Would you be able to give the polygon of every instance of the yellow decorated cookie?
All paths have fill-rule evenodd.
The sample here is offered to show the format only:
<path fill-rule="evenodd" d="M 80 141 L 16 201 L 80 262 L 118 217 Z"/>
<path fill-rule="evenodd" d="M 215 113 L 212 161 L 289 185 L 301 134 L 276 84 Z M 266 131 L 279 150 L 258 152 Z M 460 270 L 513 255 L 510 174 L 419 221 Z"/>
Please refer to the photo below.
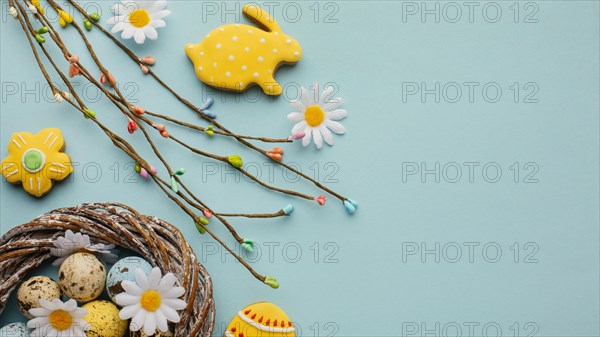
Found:
<path fill-rule="evenodd" d="M 274 80 L 274 73 L 281 64 L 295 64 L 301 59 L 302 51 L 297 41 L 282 32 L 276 21 L 265 11 L 255 5 L 246 4 L 243 8 L 243 14 L 258 27 L 242 24 L 231 24 L 222 26 L 210 32 L 203 41 L 196 45 L 188 43 L 185 47 L 185 51 L 193 63 L 196 74 L 201 81 L 216 88 L 242 92 L 254 84 L 258 84 L 267 95 L 278 95 L 282 94 L 282 87 Z"/>
<path fill-rule="evenodd" d="M 229 324 L 224 334 L 224 337 L 256 337 L 260 336 L 281 337 L 295 337 L 295 330 L 291 321 L 285 312 L 277 306 L 268 302 L 260 302 L 248 306 L 240 311 L 236 315 Z"/>
<path fill-rule="evenodd" d="M 28 132 L 22 132 L 14 133 L 8 143 L 8 156 L 2 161 L 1 166 L 2 174 L 8 182 L 13 183 L 21 182 L 23 187 L 29 194 L 40 197 L 49 191 L 52 186 L 52 180 L 60 181 L 66 178 L 73 170 L 69 156 L 61 152 L 64 148 L 64 141 L 61 131 L 56 128 L 48 128 L 42 130 L 35 135 Z"/>

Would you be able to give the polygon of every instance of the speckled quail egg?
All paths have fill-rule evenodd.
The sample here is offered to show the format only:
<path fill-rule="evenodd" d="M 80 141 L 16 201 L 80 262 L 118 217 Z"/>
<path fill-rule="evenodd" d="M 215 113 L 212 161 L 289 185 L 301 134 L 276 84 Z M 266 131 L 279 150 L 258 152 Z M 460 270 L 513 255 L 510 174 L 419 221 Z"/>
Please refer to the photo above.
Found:
<path fill-rule="evenodd" d="M 30 335 L 29 329 L 27 328 L 26 324 L 19 322 L 15 323 L 11 323 L 5 326 L 0 329 L 0 337 L 29 337 Z"/>
<path fill-rule="evenodd" d="M 31 320 L 34 316 L 29 313 L 29 309 L 40 307 L 39 300 L 43 298 L 51 302 L 53 299 L 60 298 L 61 294 L 59 286 L 55 281 L 48 277 L 44 276 L 35 276 L 30 278 L 21 284 L 17 292 L 17 303 L 19 311 L 25 316 Z"/>
<path fill-rule="evenodd" d="M 112 301 L 116 303 L 115 298 L 116 295 L 122 293 L 124 290 L 121 285 L 121 281 L 126 280 L 135 282 L 135 270 L 139 268 L 145 273 L 148 274 L 152 271 L 152 266 L 145 260 L 139 257 L 131 256 L 117 261 L 108 272 L 106 285 L 107 291 Z"/>
<path fill-rule="evenodd" d="M 116 305 L 108 301 L 100 300 L 95 300 L 97 301 L 89 302 L 81 307 L 88 310 L 88 314 L 84 318 L 90 325 L 90 330 L 86 331 L 86 337 L 123 337 L 127 331 L 128 321 L 119 319 L 119 310 Z"/>
<path fill-rule="evenodd" d="M 101 295 L 105 285 L 106 277 L 106 269 L 101 261 L 97 259 L 94 255 L 87 253 L 77 253 L 68 257 L 61 265 L 59 271 L 59 282 L 60 288 L 65 295 L 71 298 L 83 303 L 91 301 L 97 298 Z"/>

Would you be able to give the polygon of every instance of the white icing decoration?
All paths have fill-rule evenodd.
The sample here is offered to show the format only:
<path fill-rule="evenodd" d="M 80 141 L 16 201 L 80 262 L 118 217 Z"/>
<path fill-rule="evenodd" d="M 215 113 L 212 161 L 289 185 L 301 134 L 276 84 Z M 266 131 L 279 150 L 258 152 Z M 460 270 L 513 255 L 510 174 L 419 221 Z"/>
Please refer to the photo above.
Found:
<path fill-rule="evenodd" d="M 255 322 L 243 314 L 242 311 L 238 311 L 238 316 L 247 323 L 251 325 L 257 329 L 262 331 L 276 333 L 276 332 L 280 333 L 284 333 L 293 332 L 296 330 L 292 327 L 286 328 L 266 326 Z"/>

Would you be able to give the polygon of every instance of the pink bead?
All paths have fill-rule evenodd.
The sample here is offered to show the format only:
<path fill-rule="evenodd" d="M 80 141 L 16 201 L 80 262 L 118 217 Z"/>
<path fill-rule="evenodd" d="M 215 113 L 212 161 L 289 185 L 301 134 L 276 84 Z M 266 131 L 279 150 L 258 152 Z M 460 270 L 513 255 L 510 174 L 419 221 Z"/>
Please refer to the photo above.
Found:
<path fill-rule="evenodd" d="M 147 179 L 149 176 L 149 175 L 148 171 L 144 168 L 142 167 L 140 170 L 140 175 L 143 179 Z"/>
<path fill-rule="evenodd" d="M 204 209 L 203 212 L 204 216 L 208 219 L 211 219 L 213 215 L 212 212 L 211 213 L 208 209 Z"/>
<path fill-rule="evenodd" d="M 325 204 L 327 199 L 326 196 L 321 195 L 315 198 L 315 199 L 319 205 L 323 206 Z"/>
<path fill-rule="evenodd" d="M 154 166 L 150 165 L 150 168 L 153 173 L 153 174 L 157 174 L 158 171 Z"/>

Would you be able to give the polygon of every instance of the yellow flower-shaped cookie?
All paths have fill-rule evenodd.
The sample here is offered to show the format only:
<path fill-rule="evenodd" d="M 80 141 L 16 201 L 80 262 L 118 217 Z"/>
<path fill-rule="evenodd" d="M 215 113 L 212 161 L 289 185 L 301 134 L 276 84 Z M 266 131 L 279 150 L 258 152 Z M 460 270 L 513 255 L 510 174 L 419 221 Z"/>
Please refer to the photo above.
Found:
<path fill-rule="evenodd" d="M 42 130 L 35 135 L 28 132 L 23 132 L 13 133 L 8 145 L 8 149 L 9 155 L 2 161 L 1 166 L 2 174 L 8 182 L 13 183 L 21 182 L 24 188 L 29 194 L 40 197 L 49 191 L 52 186 L 52 180 L 60 181 L 66 178 L 73 170 L 69 156 L 61 152 L 64 147 L 64 141 L 61 131 L 56 128 L 48 128 Z"/>

